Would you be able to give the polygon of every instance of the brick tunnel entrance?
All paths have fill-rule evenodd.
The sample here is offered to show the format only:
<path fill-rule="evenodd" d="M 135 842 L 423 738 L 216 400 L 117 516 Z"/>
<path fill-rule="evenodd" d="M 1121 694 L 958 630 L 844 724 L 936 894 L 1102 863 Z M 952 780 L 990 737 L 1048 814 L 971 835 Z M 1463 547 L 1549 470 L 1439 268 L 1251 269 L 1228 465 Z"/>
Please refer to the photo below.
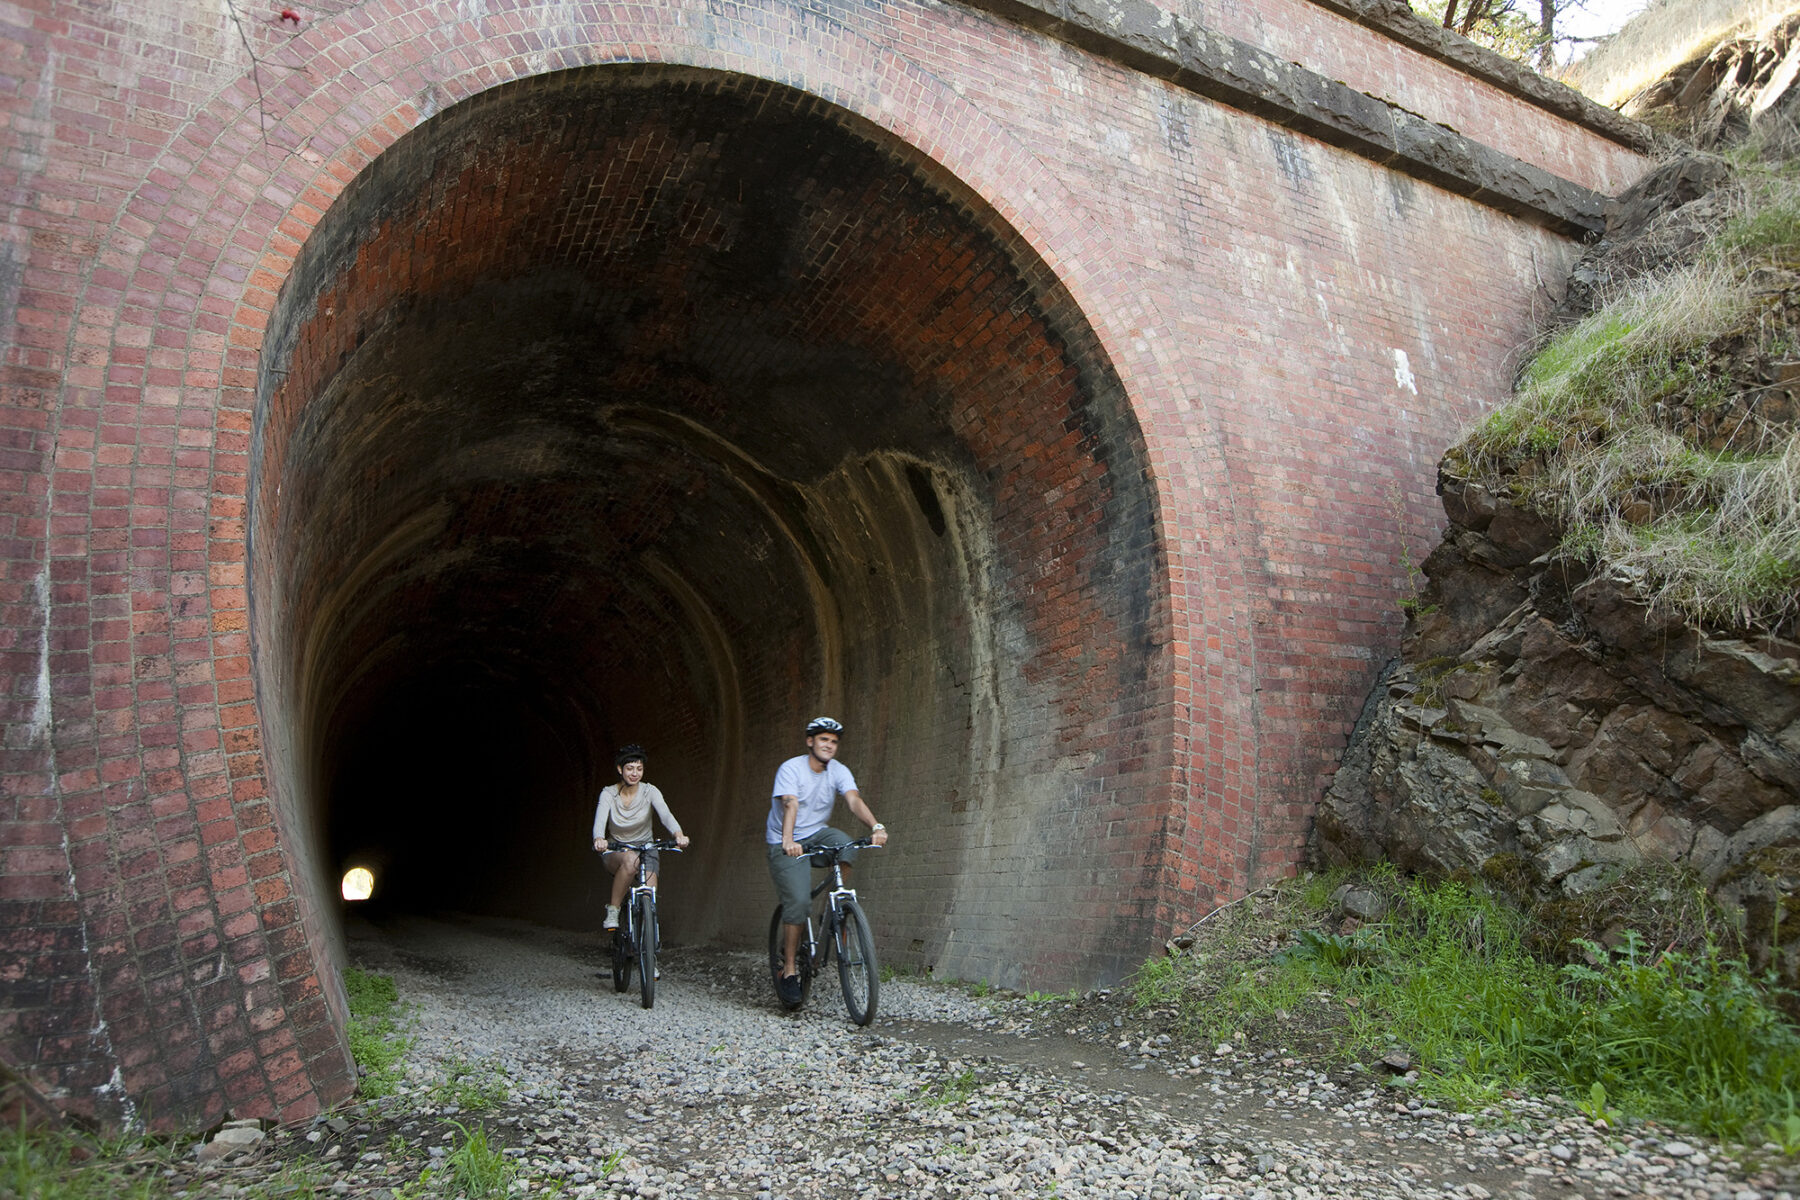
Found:
<path fill-rule="evenodd" d="M 771 902 L 760 846 L 770 778 L 812 714 L 829 711 L 850 726 L 843 753 L 896 843 L 866 874 L 888 959 L 1021 985 L 1114 975 L 1140 958 L 1155 925 L 1158 887 L 1181 853 L 1169 750 L 1166 622 L 1152 485 L 1130 403 L 1073 300 L 998 214 L 908 146 L 813 97 L 746 77 L 673 68 L 608 67 L 541 77 L 493 90 L 431 118 L 359 174 L 316 224 L 281 292 L 266 340 L 250 482 L 252 623 L 265 747 L 289 852 L 323 898 L 347 865 L 372 864 L 386 905 L 510 915 L 591 929 L 603 889 L 588 822 L 618 743 L 643 742 L 657 783 L 696 843 L 666 871 L 665 908 L 673 937 L 755 945 Z M 1055 921 L 1056 952 L 1031 934 Z"/>

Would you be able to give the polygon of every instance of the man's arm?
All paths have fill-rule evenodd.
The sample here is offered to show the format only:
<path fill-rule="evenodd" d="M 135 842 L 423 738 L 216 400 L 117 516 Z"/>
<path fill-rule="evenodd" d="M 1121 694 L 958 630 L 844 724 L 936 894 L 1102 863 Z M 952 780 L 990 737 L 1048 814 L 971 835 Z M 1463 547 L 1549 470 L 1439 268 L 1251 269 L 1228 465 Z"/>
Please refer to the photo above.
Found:
<path fill-rule="evenodd" d="M 784 795 L 780 797 L 783 806 L 782 843 L 784 852 L 790 857 L 798 856 L 803 850 L 793 837 L 798 811 L 799 799 L 797 795 Z"/>
<path fill-rule="evenodd" d="M 844 799 L 852 814 L 872 828 L 871 841 L 878 846 L 885 846 L 887 839 L 887 833 L 884 827 L 877 821 L 857 789 L 848 789 L 843 794 Z"/>

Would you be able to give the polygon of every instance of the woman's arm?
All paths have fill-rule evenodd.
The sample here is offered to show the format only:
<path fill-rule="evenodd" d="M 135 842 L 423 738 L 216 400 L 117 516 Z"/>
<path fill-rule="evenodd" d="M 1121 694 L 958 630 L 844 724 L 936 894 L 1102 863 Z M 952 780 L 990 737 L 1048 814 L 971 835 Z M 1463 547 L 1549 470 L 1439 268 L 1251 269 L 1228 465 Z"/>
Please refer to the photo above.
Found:
<path fill-rule="evenodd" d="M 610 815 L 611 805 L 609 793 L 613 790 L 609 785 L 600 795 L 595 814 L 592 833 L 595 850 L 603 852 L 606 848 L 605 828 Z"/>
<path fill-rule="evenodd" d="M 679 824 L 673 817 L 660 790 L 646 784 L 649 789 L 649 801 L 664 827 L 672 833 L 678 846 L 685 848 L 689 844 L 689 840 L 683 832 Z"/>

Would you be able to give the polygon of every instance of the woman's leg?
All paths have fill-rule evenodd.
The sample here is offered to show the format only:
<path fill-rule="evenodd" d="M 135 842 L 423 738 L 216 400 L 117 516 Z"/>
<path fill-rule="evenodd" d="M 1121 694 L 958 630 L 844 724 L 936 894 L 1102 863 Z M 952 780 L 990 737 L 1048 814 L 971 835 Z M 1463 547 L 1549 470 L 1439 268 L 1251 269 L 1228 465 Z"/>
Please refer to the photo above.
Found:
<path fill-rule="evenodd" d="M 617 908 L 621 906 L 627 891 L 635 880 L 638 857 L 637 852 L 624 851 L 608 854 L 606 858 L 612 860 L 611 864 L 614 874 L 613 884 L 609 903 L 611 907 Z"/>

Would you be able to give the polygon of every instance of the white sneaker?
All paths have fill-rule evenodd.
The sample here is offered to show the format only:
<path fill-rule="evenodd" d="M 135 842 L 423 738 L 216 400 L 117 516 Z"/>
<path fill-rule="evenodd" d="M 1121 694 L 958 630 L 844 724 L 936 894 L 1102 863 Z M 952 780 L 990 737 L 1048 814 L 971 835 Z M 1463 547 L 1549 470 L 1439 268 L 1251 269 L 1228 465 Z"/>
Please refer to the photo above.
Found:
<path fill-rule="evenodd" d="M 616 930 L 619 925 L 620 910 L 619 906 L 607 905 L 603 926 L 603 930 L 610 931 Z"/>

